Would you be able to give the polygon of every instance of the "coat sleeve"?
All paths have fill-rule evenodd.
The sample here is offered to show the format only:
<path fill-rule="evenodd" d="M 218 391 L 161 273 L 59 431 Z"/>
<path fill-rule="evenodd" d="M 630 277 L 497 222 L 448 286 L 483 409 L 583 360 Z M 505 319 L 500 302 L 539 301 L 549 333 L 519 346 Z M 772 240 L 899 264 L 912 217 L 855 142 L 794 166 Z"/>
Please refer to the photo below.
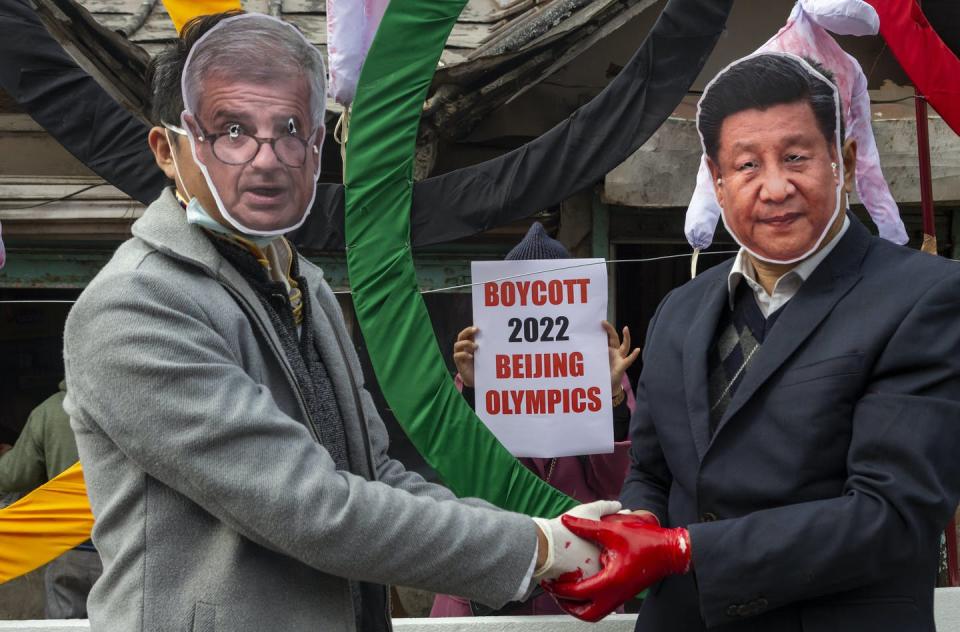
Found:
<path fill-rule="evenodd" d="M 886 345 L 872 369 L 869 386 L 854 407 L 845 488 L 839 497 L 761 510 L 738 518 L 690 525 L 693 562 L 699 588 L 701 611 L 709 627 L 730 621 L 723 615 L 731 603 L 742 603 L 762 595 L 770 609 L 791 603 L 883 581 L 927 554 L 954 513 L 960 496 L 960 461 L 956 455 L 957 420 L 960 416 L 960 327 L 955 326 L 960 307 L 960 272 L 954 271 L 936 283 L 917 302 Z"/>
<path fill-rule="evenodd" d="M 410 471 L 399 461 L 388 454 L 389 442 L 389 435 L 369 392 L 363 387 L 362 396 L 365 416 L 368 425 L 378 480 L 392 487 L 404 490 L 416 496 L 428 497 L 438 500 L 457 500 L 463 504 L 495 510 L 500 510 L 486 501 L 478 498 L 458 498 L 453 492 L 444 486 L 426 481 L 420 474 Z M 351 360 L 351 368 L 355 373 L 361 373 L 358 360 L 355 369 Z M 351 349 L 350 354 L 355 357 L 355 353 Z"/>
<path fill-rule="evenodd" d="M 499 607 L 514 596 L 536 548 L 536 531 L 533 521 L 522 515 L 468 506 L 437 494 L 433 497 L 383 483 L 398 477 L 390 472 L 381 483 L 338 470 L 329 455 L 301 423 L 283 413 L 267 389 L 244 371 L 233 347 L 213 326 L 203 295 L 173 278 L 140 270 L 98 279 L 77 302 L 66 323 L 64 352 L 68 393 L 66 405 L 75 425 L 98 427 L 135 466 L 188 498 L 241 535 L 269 549 L 336 576 L 385 584 L 396 584 L 458 594 Z"/>
<path fill-rule="evenodd" d="M 0 492 L 28 492 L 42 485 L 47 481 L 43 450 L 40 441 L 42 437 L 41 419 L 39 409 L 35 409 L 28 418 L 27 422 L 13 448 L 0 458 Z"/>
<path fill-rule="evenodd" d="M 652 347 L 651 342 L 657 334 L 656 327 L 660 313 L 670 298 L 669 294 L 658 307 L 649 325 L 643 353 L 644 366 L 635 393 L 636 401 L 630 424 L 630 464 L 621 493 L 620 499 L 625 509 L 650 511 L 656 515 L 661 524 L 667 524 L 667 500 L 672 476 L 663 454 L 650 411 L 644 377 L 648 371 L 655 370 L 648 352 Z"/>
<path fill-rule="evenodd" d="M 389 433 L 380 415 L 372 396 L 365 387 L 365 378 L 358 354 L 352 342 L 341 310 L 332 291 L 327 284 L 323 283 L 319 287 L 317 296 L 340 338 L 354 382 L 359 390 L 363 415 L 369 434 L 377 480 L 393 487 L 405 490 L 414 495 L 434 498 L 438 500 L 454 500 L 458 497 L 446 487 L 426 481 L 420 474 L 407 470 L 403 463 L 389 455 Z M 469 505 L 495 509 L 494 505 L 477 498 L 464 498 L 459 501 Z"/>

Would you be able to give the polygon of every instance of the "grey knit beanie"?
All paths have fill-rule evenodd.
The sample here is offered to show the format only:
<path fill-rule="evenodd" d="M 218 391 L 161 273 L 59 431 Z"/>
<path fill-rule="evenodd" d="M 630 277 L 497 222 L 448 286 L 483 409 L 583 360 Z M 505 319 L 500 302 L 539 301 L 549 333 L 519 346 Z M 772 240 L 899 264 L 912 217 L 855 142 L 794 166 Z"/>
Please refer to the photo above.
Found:
<path fill-rule="evenodd" d="M 505 257 L 505 261 L 526 260 L 567 259 L 572 256 L 560 242 L 550 237 L 540 222 L 534 222 L 524 237 Z"/>

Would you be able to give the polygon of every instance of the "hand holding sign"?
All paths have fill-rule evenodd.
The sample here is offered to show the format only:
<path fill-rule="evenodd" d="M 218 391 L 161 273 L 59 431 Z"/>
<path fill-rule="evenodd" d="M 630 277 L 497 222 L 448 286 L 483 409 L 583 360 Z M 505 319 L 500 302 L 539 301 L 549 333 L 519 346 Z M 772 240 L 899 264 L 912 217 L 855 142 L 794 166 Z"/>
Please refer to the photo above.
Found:
<path fill-rule="evenodd" d="M 474 340 L 479 328 L 471 326 L 464 329 L 459 333 L 453 349 L 453 358 L 454 362 L 464 386 L 474 388 L 474 354 L 479 347 Z"/>
<path fill-rule="evenodd" d="M 641 351 L 640 347 L 630 351 L 631 341 L 629 327 L 624 327 L 622 342 L 616 330 L 608 321 L 604 320 L 602 326 L 608 337 L 608 345 L 612 391 L 616 400 L 618 393 L 618 389 L 622 391 L 623 376 L 628 368 L 634 364 Z"/>

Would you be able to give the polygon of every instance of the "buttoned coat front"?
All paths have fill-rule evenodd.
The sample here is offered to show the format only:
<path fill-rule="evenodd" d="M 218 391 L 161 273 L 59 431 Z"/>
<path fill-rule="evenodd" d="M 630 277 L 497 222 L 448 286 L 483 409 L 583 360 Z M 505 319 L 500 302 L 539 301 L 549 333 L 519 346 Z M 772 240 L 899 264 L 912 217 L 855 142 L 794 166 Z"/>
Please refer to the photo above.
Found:
<path fill-rule="evenodd" d="M 784 308 L 749 367 L 713 435 L 710 431 L 707 379 L 708 355 L 722 310 L 729 309 L 727 279 L 731 264 L 718 265 L 670 294 L 660 305 L 649 328 L 631 430 L 632 464 L 621 496 L 626 508 L 653 510 L 664 525 L 688 527 L 691 536 L 693 569 L 688 575 L 667 578 L 653 588 L 640 613 L 637 630 L 647 632 L 715 629 L 766 632 L 933 631 L 933 588 L 938 568 L 940 535 L 957 506 L 960 484 L 960 264 L 896 246 L 873 237 L 852 215 L 850 229 Z"/>

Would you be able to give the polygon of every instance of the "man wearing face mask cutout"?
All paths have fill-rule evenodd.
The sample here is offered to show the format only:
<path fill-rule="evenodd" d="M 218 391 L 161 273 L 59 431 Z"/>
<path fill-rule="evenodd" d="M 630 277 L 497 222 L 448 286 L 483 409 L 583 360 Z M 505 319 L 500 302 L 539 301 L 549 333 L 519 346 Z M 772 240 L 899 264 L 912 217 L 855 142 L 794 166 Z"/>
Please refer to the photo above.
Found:
<path fill-rule="evenodd" d="M 217 14 L 187 24 L 180 39 L 151 62 L 154 126 L 148 138 L 158 164 L 173 183 L 132 227 L 133 236 L 82 294 L 67 320 L 64 351 L 68 396 L 64 406 L 71 417 L 96 524 L 92 536 L 104 559 L 104 572 L 87 601 L 92 630 L 388 630 L 387 583 L 461 595 L 496 607 L 525 597 L 535 580 L 595 570 L 599 549 L 570 535 L 558 519 L 547 520 L 501 511 L 477 499 L 457 500 L 450 491 L 409 472 L 387 454 L 387 433 L 368 392 L 339 307 L 320 270 L 299 255 L 281 235 L 303 223 L 315 192 L 325 104 L 322 56 L 295 28 L 271 17 L 251 14 Z M 621 508 L 618 502 L 601 501 L 574 508 L 574 514 L 597 519 Z"/>
<path fill-rule="evenodd" d="M 960 265 L 877 239 L 845 208 L 856 159 L 856 144 L 845 142 L 834 87 L 822 73 L 797 56 L 763 54 L 733 63 L 709 85 L 699 105 L 698 124 L 726 226 L 742 247 L 735 261 L 715 267 L 666 296 L 650 323 L 631 425 L 632 463 L 620 498 L 626 509 L 651 511 L 656 517 L 618 515 L 595 521 L 563 517 L 571 531 L 603 545 L 604 570 L 586 580 L 547 583 L 566 611 L 585 619 L 599 620 L 618 603 L 651 585 L 636 626 L 644 632 L 704 629 L 782 631 L 934 630 L 933 591 L 939 557 L 939 539 L 960 498 L 960 461 L 956 457 L 960 402 L 960 330 Z"/>

